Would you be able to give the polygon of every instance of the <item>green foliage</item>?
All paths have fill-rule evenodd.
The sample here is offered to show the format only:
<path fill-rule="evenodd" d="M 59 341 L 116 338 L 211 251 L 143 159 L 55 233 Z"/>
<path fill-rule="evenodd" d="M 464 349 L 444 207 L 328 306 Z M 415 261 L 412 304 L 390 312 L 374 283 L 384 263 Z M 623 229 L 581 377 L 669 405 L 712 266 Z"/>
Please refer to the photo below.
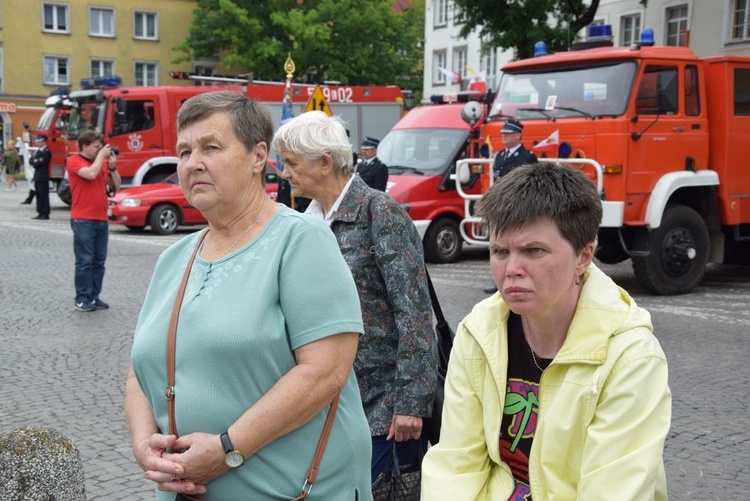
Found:
<path fill-rule="evenodd" d="M 219 57 L 227 69 L 242 72 L 252 72 L 256 79 L 283 79 L 285 75 L 283 68 L 287 53 L 291 53 L 296 66 L 295 80 L 319 83 L 325 80 L 337 80 L 347 84 L 393 84 L 414 90 L 421 90 L 423 51 L 420 41 L 424 31 L 424 2 L 414 1 L 411 8 L 402 13 L 392 13 L 393 0 L 198 0 L 188 39 L 175 49 L 183 54 L 179 61 L 191 60 L 202 57 Z"/>
<path fill-rule="evenodd" d="M 589 5 L 584 4 L 584 0 L 454 0 L 456 5 L 462 8 L 465 14 L 466 22 L 461 31 L 461 36 L 465 36 L 479 28 L 480 35 L 487 45 L 509 49 L 515 49 L 517 58 L 521 59 L 533 56 L 535 42 L 544 40 L 551 51 L 566 50 L 575 38 L 577 32 L 592 22 L 599 4 L 599 0 L 591 0 Z"/>

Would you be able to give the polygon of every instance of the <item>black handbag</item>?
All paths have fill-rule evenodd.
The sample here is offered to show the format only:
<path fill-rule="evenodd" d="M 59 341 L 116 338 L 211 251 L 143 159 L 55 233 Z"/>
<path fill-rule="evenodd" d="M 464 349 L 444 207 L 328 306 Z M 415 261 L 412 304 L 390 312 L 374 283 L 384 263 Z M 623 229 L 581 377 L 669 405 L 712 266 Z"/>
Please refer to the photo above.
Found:
<path fill-rule="evenodd" d="M 430 296 L 434 313 L 437 321 L 435 328 L 437 341 L 438 361 L 438 378 L 431 416 L 423 420 L 423 426 L 422 433 L 433 446 L 439 441 L 442 416 L 442 411 L 444 399 L 444 389 L 447 372 L 448 363 L 452 347 L 455 334 L 445 318 L 440 305 L 429 274 L 425 268 Z"/>
<path fill-rule="evenodd" d="M 421 464 L 424 453 L 422 449 L 421 442 L 417 441 L 417 451 L 416 460 L 413 464 L 400 467 L 395 441 L 391 448 L 391 452 L 390 467 L 376 479 L 372 486 L 372 492 L 374 501 L 420 501 L 421 497 Z"/>

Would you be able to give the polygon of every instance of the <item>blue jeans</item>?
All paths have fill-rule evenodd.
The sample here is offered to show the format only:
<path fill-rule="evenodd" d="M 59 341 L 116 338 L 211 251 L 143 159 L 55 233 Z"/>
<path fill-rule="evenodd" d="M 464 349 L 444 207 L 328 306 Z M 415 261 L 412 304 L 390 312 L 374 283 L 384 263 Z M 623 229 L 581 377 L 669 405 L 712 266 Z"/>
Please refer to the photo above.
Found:
<path fill-rule="evenodd" d="M 391 450 L 395 440 L 386 441 L 387 435 L 372 436 L 371 482 L 375 482 L 378 476 L 393 467 L 392 454 Z M 412 440 L 404 442 L 395 442 L 396 446 L 396 450 L 399 462 L 399 467 L 402 469 L 412 464 L 417 459 L 418 447 L 418 442 L 422 441 L 422 450 L 426 451 L 427 442 L 424 436 L 417 440 Z"/>
<path fill-rule="evenodd" d="M 71 225 L 74 237 L 76 302 L 87 301 L 93 301 L 99 297 L 102 287 L 107 251 L 109 228 L 107 221 L 99 221 L 76 219 L 71 219 Z"/>

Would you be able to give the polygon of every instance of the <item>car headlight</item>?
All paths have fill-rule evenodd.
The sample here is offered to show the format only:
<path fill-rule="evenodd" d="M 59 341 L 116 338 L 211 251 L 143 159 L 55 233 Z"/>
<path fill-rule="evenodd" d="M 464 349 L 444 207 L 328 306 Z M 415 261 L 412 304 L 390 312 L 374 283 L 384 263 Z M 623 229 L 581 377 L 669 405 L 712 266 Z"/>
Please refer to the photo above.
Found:
<path fill-rule="evenodd" d="M 141 205 L 141 200 L 136 198 L 124 198 L 120 203 L 121 206 L 126 207 L 137 207 Z"/>

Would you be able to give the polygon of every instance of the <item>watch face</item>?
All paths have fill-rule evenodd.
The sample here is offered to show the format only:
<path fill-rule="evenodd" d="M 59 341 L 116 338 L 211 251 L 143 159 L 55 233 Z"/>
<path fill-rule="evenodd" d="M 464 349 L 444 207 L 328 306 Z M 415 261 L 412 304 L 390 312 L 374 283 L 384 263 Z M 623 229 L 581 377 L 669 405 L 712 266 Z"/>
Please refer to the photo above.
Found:
<path fill-rule="evenodd" d="M 236 451 L 232 451 L 227 453 L 225 457 L 225 463 L 228 467 L 232 468 L 236 468 L 244 464 L 244 457 L 240 452 Z"/>

